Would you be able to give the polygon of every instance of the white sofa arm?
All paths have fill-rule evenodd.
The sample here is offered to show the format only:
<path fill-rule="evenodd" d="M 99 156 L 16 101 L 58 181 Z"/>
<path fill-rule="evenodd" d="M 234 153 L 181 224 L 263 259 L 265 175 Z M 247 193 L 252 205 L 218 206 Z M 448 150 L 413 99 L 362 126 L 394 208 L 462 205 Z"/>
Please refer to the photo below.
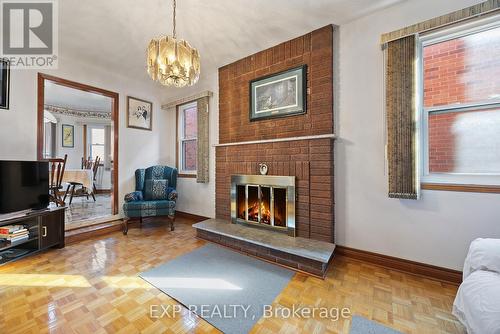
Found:
<path fill-rule="evenodd" d="M 491 271 L 481 270 L 477 270 L 470 274 L 463 282 L 460 286 L 453 305 L 453 313 L 466 328 L 468 334 L 500 334 L 500 274 Z"/>
<path fill-rule="evenodd" d="M 463 281 L 473 272 L 479 270 L 485 270 L 495 272 L 500 274 L 500 239 L 478 238 L 471 243 L 467 256 L 464 263 L 463 274 Z"/>

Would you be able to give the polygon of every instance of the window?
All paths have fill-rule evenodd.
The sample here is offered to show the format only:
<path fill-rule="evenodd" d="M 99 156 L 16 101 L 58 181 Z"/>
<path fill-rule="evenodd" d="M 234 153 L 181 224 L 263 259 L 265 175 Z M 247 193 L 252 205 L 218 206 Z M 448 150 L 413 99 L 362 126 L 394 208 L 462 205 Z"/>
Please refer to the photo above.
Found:
<path fill-rule="evenodd" d="M 195 102 L 179 106 L 178 129 L 179 138 L 178 145 L 178 158 L 180 174 L 190 174 L 195 175 L 197 170 L 197 103 Z"/>
<path fill-rule="evenodd" d="M 54 135 L 56 131 L 55 128 L 56 128 L 56 124 L 45 118 L 44 121 L 44 138 L 43 155 L 44 159 L 47 159 L 54 158 L 55 152 L 55 148 L 56 144 L 55 141 L 55 137 Z"/>
<path fill-rule="evenodd" d="M 484 21 L 427 36 L 420 37 L 420 54 L 421 82 L 420 107 L 422 118 L 421 139 L 421 157 L 422 165 L 421 178 L 424 183 L 438 183 L 496 185 L 500 185 L 500 25 L 496 22 L 489 23 Z"/>
<path fill-rule="evenodd" d="M 98 156 L 103 162 L 105 157 L 105 129 L 102 127 L 91 127 L 90 130 L 90 156 L 93 162 Z"/>

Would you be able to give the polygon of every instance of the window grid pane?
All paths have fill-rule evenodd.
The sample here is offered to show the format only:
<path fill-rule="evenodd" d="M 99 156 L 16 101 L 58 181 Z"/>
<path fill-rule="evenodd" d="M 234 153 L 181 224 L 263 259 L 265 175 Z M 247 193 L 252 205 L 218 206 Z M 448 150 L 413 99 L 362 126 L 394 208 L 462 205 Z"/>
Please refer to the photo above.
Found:
<path fill-rule="evenodd" d="M 105 133 L 104 129 L 100 128 L 92 128 L 91 131 L 91 144 L 99 144 L 104 145 L 105 137 Z"/>
<path fill-rule="evenodd" d="M 104 158 L 104 145 L 94 144 L 95 145 L 91 145 L 91 159 L 94 160 L 98 156 L 102 161 Z"/>
<path fill-rule="evenodd" d="M 197 165 L 197 140 L 183 140 L 181 146 L 182 144 L 182 170 L 187 171 L 196 171 Z"/>
<path fill-rule="evenodd" d="M 423 49 L 424 69 L 424 108 L 446 105 L 483 102 L 500 99 L 500 27 L 426 46 Z"/>
<path fill-rule="evenodd" d="M 189 104 L 181 107 L 179 111 L 179 131 L 180 135 L 179 142 L 179 154 L 180 168 L 181 172 L 196 172 L 197 166 L 197 104 Z"/>
<path fill-rule="evenodd" d="M 492 109 L 488 110 L 476 110 L 456 112 L 457 111 L 429 113 L 429 173 L 458 173 L 481 174 L 500 174 L 500 168 L 500 126 L 500 109 Z"/>
<path fill-rule="evenodd" d="M 460 175 L 500 175 L 500 109 L 496 103 L 500 100 L 500 27 L 478 32 L 429 45 L 423 47 L 423 106 L 427 116 L 427 135 L 426 139 L 427 155 L 425 170 L 433 175 L 441 175 L 448 174 L 460 183 Z M 452 110 L 458 106 L 460 109 Z"/>
<path fill-rule="evenodd" d="M 194 107 L 190 107 L 183 110 L 183 131 L 184 139 L 193 139 L 197 137 L 197 106 L 192 106 Z"/>

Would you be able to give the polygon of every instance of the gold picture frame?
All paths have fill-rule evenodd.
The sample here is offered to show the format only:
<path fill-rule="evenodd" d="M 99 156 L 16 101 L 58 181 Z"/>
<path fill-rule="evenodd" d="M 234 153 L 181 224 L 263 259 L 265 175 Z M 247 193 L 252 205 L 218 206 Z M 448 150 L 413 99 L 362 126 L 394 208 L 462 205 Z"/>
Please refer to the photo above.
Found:
<path fill-rule="evenodd" d="M 62 147 L 70 148 L 74 148 L 74 127 L 73 125 L 63 124 L 62 127 Z"/>

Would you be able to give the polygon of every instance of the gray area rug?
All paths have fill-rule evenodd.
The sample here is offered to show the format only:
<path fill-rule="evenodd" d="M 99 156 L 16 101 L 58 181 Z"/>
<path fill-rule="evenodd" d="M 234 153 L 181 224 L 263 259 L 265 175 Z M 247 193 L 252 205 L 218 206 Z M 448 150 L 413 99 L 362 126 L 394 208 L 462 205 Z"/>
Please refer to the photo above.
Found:
<path fill-rule="evenodd" d="M 352 317 L 350 334 L 401 334 L 400 332 L 389 328 L 360 316 L 355 315 Z"/>
<path fill-rule="evenodd" d="M 244 255 L 220 246 L 209 244 L 176 258 L 151 270 L 140 274 L 142 278 L 176 300 L 223 332 L 232 334 L 247 333 L 263 315 L 264 305 L 270 305 L 294 275 L 293 271 Z"/>

